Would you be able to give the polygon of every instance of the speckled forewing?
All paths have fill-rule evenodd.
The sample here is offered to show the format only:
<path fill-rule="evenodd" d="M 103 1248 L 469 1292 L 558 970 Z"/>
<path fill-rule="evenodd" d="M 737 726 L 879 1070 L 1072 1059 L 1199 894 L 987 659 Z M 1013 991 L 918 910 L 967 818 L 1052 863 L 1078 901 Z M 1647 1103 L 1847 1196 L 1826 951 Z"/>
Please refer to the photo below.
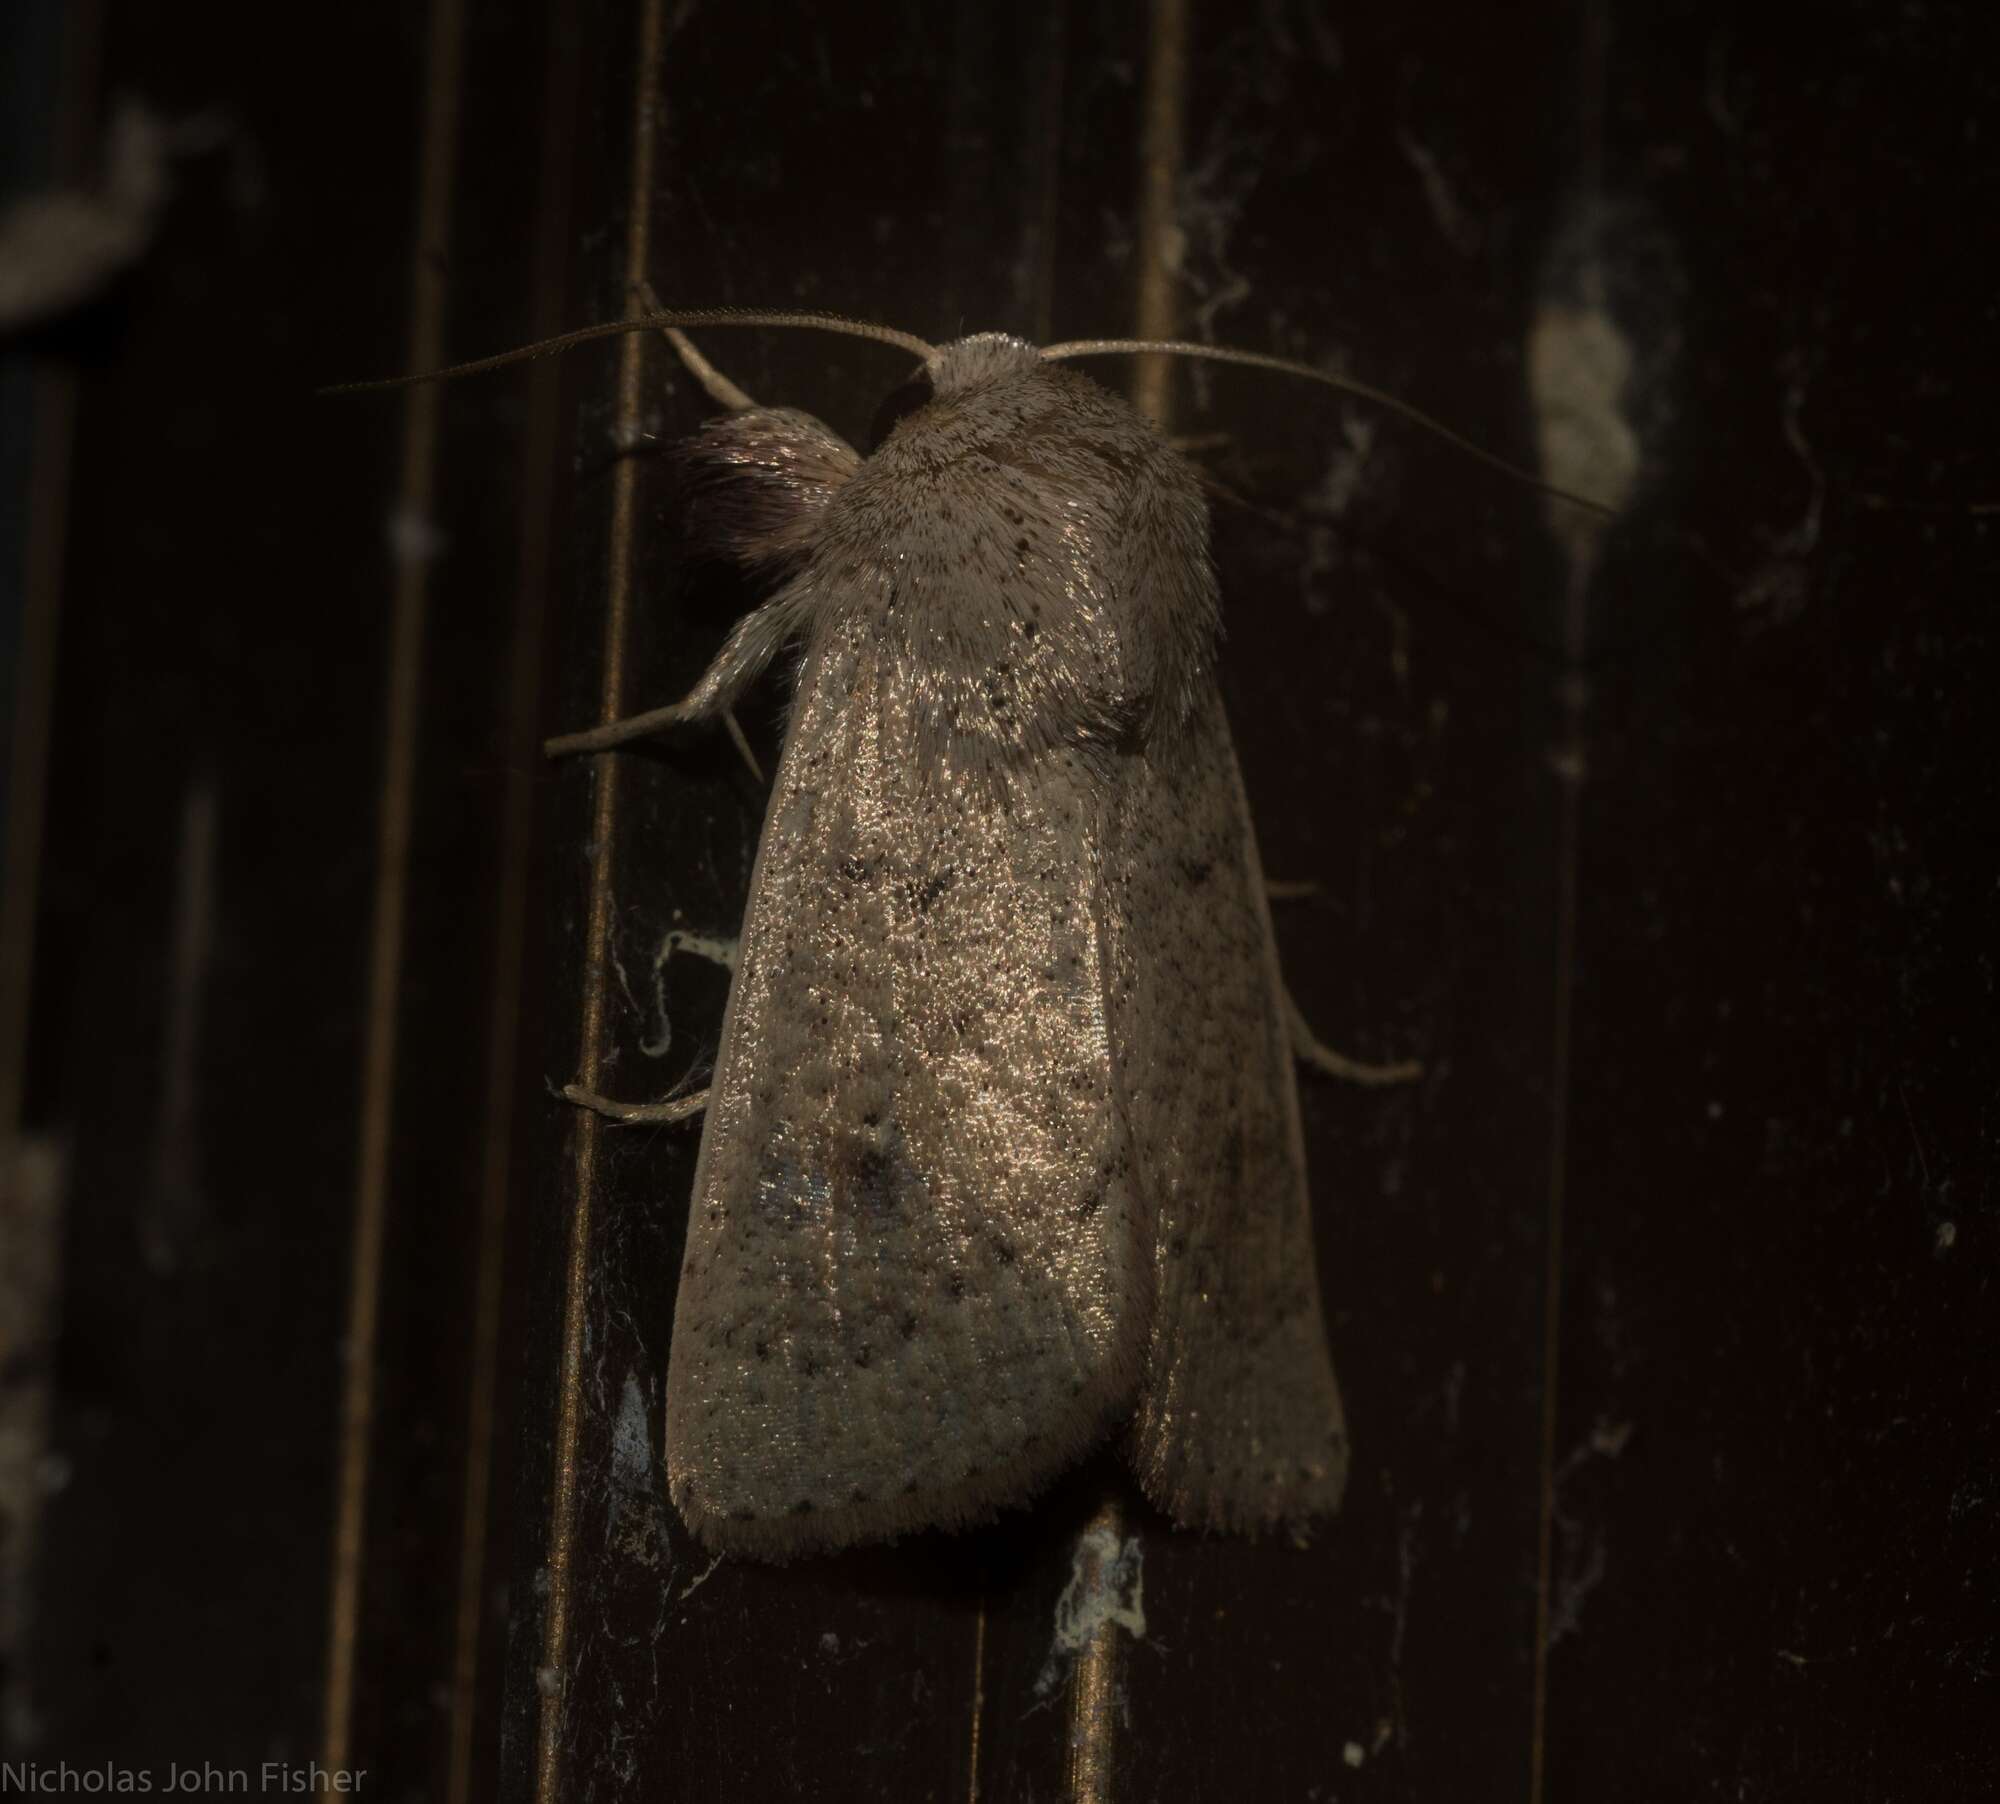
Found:
<path fill-rule="evenodd" d="M 1063 752 L 1040 760 L 1000 807 L 918 752 L 908 685 L 892 679 L 878 635 L 857 624 L 831 629 L 808 657 L 766 822 L 705 1127 L 673 1334 L 666 1417 L 673 1501 L 699 1535 L 714 1547 L 776 1556 L 972 1519 L 1025 1497 L 1131 1409 L 1142 1354 L 1150 1281 L 1112 1082 L 1099 890 L 1105 793 Z"/>
<path fill-rule="evenodd" d="M 1112 834 L 1111 919 L 1121 924 L 1113 986 L 1116 1083 L 1130 1119 L 1135 1161 L 1154 1213 L 1155 1303 L 1142 1399 L 1128 1447 L 1147 1494 L 1182 1524 L 1244 1530 L 1329 1511 L 1337 1505 L 1348 1465 L 1343 1418 L 1322 1324 L 1292 1056 L 1259 861 L 1221 701 L 1211 685 L 1191 720 L 1184 752 L 1170 763 L 1148 762 L 1122 790 L 1122 812 Z"/>

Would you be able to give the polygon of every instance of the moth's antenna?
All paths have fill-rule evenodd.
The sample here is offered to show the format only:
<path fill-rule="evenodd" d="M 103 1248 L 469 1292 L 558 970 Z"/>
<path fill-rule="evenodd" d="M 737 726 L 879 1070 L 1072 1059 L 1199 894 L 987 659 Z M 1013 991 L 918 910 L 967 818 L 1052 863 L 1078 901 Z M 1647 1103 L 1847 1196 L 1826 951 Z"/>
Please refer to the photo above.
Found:
<path fill-rule="evenodd" d="M 1185 341 L 1094 339 L 1074 341 L 1044 348 L 1041 356 L 1049 361 L 1108 354 L 1168 354 L 1261 368 L 1301 377 L 1370 402 L 1423 428 L 1472 458 L 1540 492 L 1608 520 L 1618 517 L 1615 509 L 1544 480 L 1485 449 L 1409 403 L 1363 382 L 1332 374 L 1304 363 L 1266 354 Z"/>
<path fill-rule="evenodd" d="M 935 355 L 935 347 L 914 335 L 886 327 L 833 314 L 808 311 L 772 311 L 722 308 L 659 311 L 628 319 L 574 330 L 503 353 L 410 376 L 335 384 L 318 390 L 322 395 L 386 390 L 461 377 L 556 353 L 595 339 L 672 327 L 735 326 L 791 327 L 813 329 L 868 339 L 900 348 L 925 361 Z"/>

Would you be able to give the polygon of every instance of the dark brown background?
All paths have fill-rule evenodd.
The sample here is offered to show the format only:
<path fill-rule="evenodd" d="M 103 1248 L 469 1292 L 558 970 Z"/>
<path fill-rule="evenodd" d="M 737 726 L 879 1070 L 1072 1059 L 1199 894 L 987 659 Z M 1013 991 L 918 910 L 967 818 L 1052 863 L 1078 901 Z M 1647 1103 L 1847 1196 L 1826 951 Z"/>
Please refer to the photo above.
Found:
<path fill-rule="evenodd" d="M 8 347 L 0 403 L 13 761 L 46 725 L 46 827 L 7 856 L 40 855 L 21 1127 L 66 1148 L 59 1335 L 3 1375 L 51 1401 L 29 1639 L 6 1653 L 8 1758 L 239 1767 L 325 1755 L 330 1670 L 355 1675 L 344 1742 L 371 1798 L 1976 1799 L 2000 1786 L 1993 867 L 1996 773 L 1974 721 L 1995 680 L 1990 274 L 1996 34 L 1980 8 L 1826 5 L 1806 25 L 1729 6 L 1194 7 L 1179 192 L 1185 329 L 1345 365 L 1521 460 L 1535 455 L 1524 355 L 1537 309 L 1590 300 L 1629 338 L 1645 486 L 1581 594 L 1531 495 L 1352 405 L 1247 373 L 1178 373 L 1179 426 L 1215 445 L 1229 699 L 1269 868 L 1324 887 L 1278 923 L 1290 981 L 1320 1031 L 1352 1053 L 1425 1059 L 1421 1085 L 1379 1094 L 1305 1081 L 1323 1276 L 1358 1455 L 1347 1507 L 1305 1553 L 1173 1534 L 1101 1463 L 992 1531 L 775 1570 L 707 1563 L 663 1502 L 659 1398 L 694 1136 L 649 1130 L 591 1140 L 546 1091 L 581 1068 L 598 771 L 541 767 L 537 737 L 596 718 L 609 636 L 631 707 L 678 695 L 744 598 L 678 561 L 659 446 L 702 412 L 657 345 L 644 348 L 642 439 L 621 443 L 616 346 L 414 397 L 315 400 L 315 383 L 409 368 L 427 293 L 445 356 L 473 356 L 624 307 L 638 120 L 652 121 L 644 267 L 669 302 L 831 306 L 930 335 L 1003 327 L 1046 339 L 1131 329 L 1146 69 L 1161 17 L 1132 4 L 580 7 L 23 7 L 5 29 L 12 188 L 88 171 L 111 96 L 226 122 L 223 142 L 183 161 L 154 252 L 94 308 Z M 608 878 L 604 1085 L 658 1093 L 712 1051 L 722 980 L 675 966 L 673 1055 L 647 1060 L 646 970 L 666 927 L 734 927 L 761 800 L 719 737 L 619 760 Z M 1079 1529 L 1110 1497 L 1143 1547 L 1146 1636 L 1120 1644 L 1101 1784 L 1073 1754 L 1065 1677 L 1037 1696 Z M 797 334 L 707 338 L 745 387 L 862 432 L 899 356 Z M 414 494 L 440 538 L 417 583 L 387 533 Z M 577 1437 L 566 1578 L 549 1575 L 564 1423 Z M 365 1451 L 357 1582 L 343 1589 L 332 1550 Z M 1328 481 L 1356 431 L 1373 431 L 1344 509 Z M 374 1384 L 345 1460 L 338 1431 L 354 1368 Z M 344 1364 L 357 1271 L 380 1318 Z M 569 1630 L 560 1672 L 542 1668 L 558 1591 Z M 389 1138 L 371 1169 L 361 1139 L 371 1094 Z M 768 752 L 781 690 L 748 723 Z"/>

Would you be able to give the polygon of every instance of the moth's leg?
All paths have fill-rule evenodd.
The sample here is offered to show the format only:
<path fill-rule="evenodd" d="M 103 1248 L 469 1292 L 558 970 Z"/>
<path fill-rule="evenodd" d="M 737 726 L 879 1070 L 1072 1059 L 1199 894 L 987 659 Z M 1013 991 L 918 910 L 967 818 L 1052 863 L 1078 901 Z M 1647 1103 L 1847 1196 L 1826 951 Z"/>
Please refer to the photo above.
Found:
<path fill-rule="evenodd" d="M 641 1048 L 651 1057 L 664 1057 L 671 1045 L 671 1029 L 665 1013 L 663 985 L 665 968 L 677 952 L 687 953 L 734 971 L 740 942 L 736 937 L 711 936 L 675 928 L 667 934 L 653 961 L 654 990 L 662 1025 L 661 1036 Z M 573 1084 L 562 1090 L 563 1099 L 623 1125 L 670 1124 L 690 1119 L 706 1110 L 709 1093 L 707 1089 L 685 1096 L 652 1103 L 624 1104 Z"/>
<path fill-rule="evenodd" d="M 765 774 L 732 708 L 725 708 L 723 712 L 724 724 L 733 744 L 754 779 L 761 785 L 767 781 Z"/>
<path fill-rule="evenodd" d="M 1332 1049 L 1319 1040 L 1287 987 L 1283 987 L 1283 998 L 1294 1057 L 1325 1074 L 1361 1084 L 1382 1085 L 1411 1081 L 1421 1075 L 1422 1067 L 1418 1061 L 1399 1061 L 1380 1065 L 1357 1061 Z M 1267 898 L 1273 902 L 1308 899 L 1320 893 L 1321 886 L 1313 880 L 1291 881 L 1266 879 L 1264 885 Z"/>
<path fill-rule="evenodd" d="M 662 329 L 687 371 L 718 406 L 729 412 L 747 411 L 759 405 L 754 399 L 719 370 L 699 351 L 680 328 L 670 327 Z"/>
<path fill-rule="evenodd" d="M 543 743 L 544 756 L 553 759 L 580 754 L 604 752 L 720 711 L 734 745 L 759 783 L 766 778 L 727 700 L 716 700 L 711 692 L 722 685 L 717 673 L 732 649 L 727 645 L 694 691 L 683 701 L 573 734 L 553 737 Z M 771 655 L 768 651 L 755 667 L 738 680 L 727 683 L 727 695 L 734 696 L 754 676 Z M 754 613 L 739 624 L 746 626 L 757 620 Z"/>
<path fill-rule="evenodd" d="M 795 569 L 813 551 L 823 510 L 861 464 L 857 453 L 822 423 L 794 410 L 749 407 L 709 424 L 685 449 L 694 486 L 713 485 L 729 489 L 729 505 L 714 510 L 709 532 L 716 549 L 743 567 L 793 575 L 771 600 L 742 619 L 694 690 L 679 703 L 545 742 L 550 757 L 601 752 L 691 721 L 729 714 L 736 701 L 786 643 L 808 629 L 817 599 L 809 570 Z M 749 401 L 730 384 L 717 398 Z"/>
<path fill-rule="evenodd" d="M 1251 498 L 1259 483 L 1234 434 L 1221 431 L 1169 437 L 1168 446 L 1192 463 L 1197 481 L 1213 501 L 1236 508 L 1265 521 L 1288 535 L 1296 535 L 1301 527 L 1297 516 L 1267 506 Z M 1226 480 L 1218 464 L 1227 464 L 1231 478 Z"/>
<path fill-rule="evenodd" d="M 565 1100 L 621 1125 L 657 1125 L 683 1122 L 703 1113 L 707 1107 L 710 1093 L 708 1089 L 680 1098 L 641 1104 L 623 1103 L 603 1097 L 572 1083 L 564 1087 L 561 1093 Z"/>
<path fill-rule="evenodd" d="M 603 751 L 708 715 L 719 713 L 736 749 L 760 784 L 766 777 L 735 715 L 732 701 L 762 669 L 783 639 L 770 636 L 772 622 L 794 618 L 782 609 L 784 595 L 743 619 L 696 689 L 679 703 L 545 742 L 544 753 L 551 758 Z M 756 406 L 751 397 L 712 366 L 677 327 L 665 331 L 685 366 L 715 402 L 730 412 L 746 411 Z M 662 311 L 657 295 L 648 282 L 641 285 L 645 302 L 655 311 Z"/>
<path fill-rule="evenodd" d="M 729 412 L 744 412 L 756 406 L 755 400 L 708 361 L 681 329 L 669 326 L 663 332 L 685 368 L 715 404 Z M 732 707 L 722 712 L 725 728 L 749 771 L 761 786 L 767 779 Z M 643 301 L 655 314 L 666 310 L 649 279 L 642 279 L 640 285 Z"/>
<path fill-rule="evenodd" d="M 1329 1076 L 1365 1085 L 1378 1086 L 1414 1081 L 1422 1074 L 1422 1063 L 1412 1060 L 1375 1064 L 1355 1060 L 1330 1048 L 1318 1039 L 1287 987 L 1283 987 L 1283 1001 L 1294 1057 Z"/>
<path fill-rule="evenodd" d="M 752 397 L 709 362 L 679 327 L 665 327 L 663 333 L 678 355 L 684 367 L 716 405 L 728 412 L 748 411 L 758 405 Z M 666 310 L 649 279 L 642 279 L 639 285 L 641 295 L 650 312 L 658 313 Z"/>
<path fill-rule="evenodd" d="M 544 754 L 551 758 L 604 751 L 678 726 L 724 713 L 761 673 L 780 649 L 804 628 L 811 609 L 810 591 L 795 585 L 740 620 L 711 665 L 690 693 L 677 703 L 544 742 Z"/>
<path fill-rule="evenodd" d="M 1290 537 L 1299 534 L 1301 523 L 1297 516 L 1264 505 L 1254 500 L 1244 491 L 1225 482 L 1206 467 L 1197 465 L 1197 477 L 1203 490 L 1215 501 L 1228 505 L 1263 521 Z"/>

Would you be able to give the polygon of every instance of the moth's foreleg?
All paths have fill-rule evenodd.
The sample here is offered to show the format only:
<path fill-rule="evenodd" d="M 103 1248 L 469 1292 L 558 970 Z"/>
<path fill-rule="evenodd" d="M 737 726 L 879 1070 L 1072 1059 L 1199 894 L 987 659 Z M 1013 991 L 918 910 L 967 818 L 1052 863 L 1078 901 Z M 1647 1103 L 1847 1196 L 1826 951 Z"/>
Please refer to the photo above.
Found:
<path fill-rule="evenodd" d="M 679 328 L 669 327 L 664 332 L 683 365 L 712 401 L 727 412 L 745 412 L 759 405 L 752 397 L 718 369 L 702 354 Z"/>
<path fill-rule="evenodd" d="M 578 733 L 554 737 L 544 742 L 544 754 L 551 759 L 586 753 L 599 753 L 668 730 L 690 718 L 684 702 L 615 721 Z"/>
<path fill-rule="evenodd" d="M 1379 1086 L 1413 1081 L 1421 1076 L 1423 1067 L 1419 1061 L 1409 1060 L 1378 1064 L 1358 1061 L 1336 1051 L 1319 1040 L 1288 989 L 1283 988 L 1283 1003 L 1294 1056 L 1302 1062 L 1330 1076 L 1365 1085 Z"/>
<path fill-rule="evenodd" d="M 544 742 L 544 755 L 551 759 L 587 753 L 600 753 L 719 712 L 736 748 L 756 781 L 763 782 L 766 776 L 728 702 L 704 702 L 703 690 L 716 673 L 713 666 L 701 685 L 681 702 L 568 735 L 554 737 Z"/>
<path fill-rule="evenodd" d="M 651 1103 L 622 1103 L 599 1095 L 575 1084 L 564 1086 L 561 1094 L 565 1100 L 621 1125 L 659 1125 L 683 1122 L 702 1114 L 707 1107 L 710 1093 L 708 1089 L 683 1097 Z"/>
<path fill-rule="evenodd" d="M 729 413 L 746 411 L 757 406 L 755 400 L 709 362 L 679 327 L 662 327 L 663 334 L 672 346 L 683 365 L 712 401 Z M 638 285 L 640 295 L 650 312 L 658 314 L 668 311 L 649 280 L 642 278 Z"/>
<path fill-rule="evenodd" d="M 544 742 L 544 753 L 551 758 L 601 752 L 686 724 L 725 714 L 764 670 L 784 644 L 803 630 L 810 610 L 810 593 L 796 584 L 740 620 L 700 681 L 680 702 Z"/>

